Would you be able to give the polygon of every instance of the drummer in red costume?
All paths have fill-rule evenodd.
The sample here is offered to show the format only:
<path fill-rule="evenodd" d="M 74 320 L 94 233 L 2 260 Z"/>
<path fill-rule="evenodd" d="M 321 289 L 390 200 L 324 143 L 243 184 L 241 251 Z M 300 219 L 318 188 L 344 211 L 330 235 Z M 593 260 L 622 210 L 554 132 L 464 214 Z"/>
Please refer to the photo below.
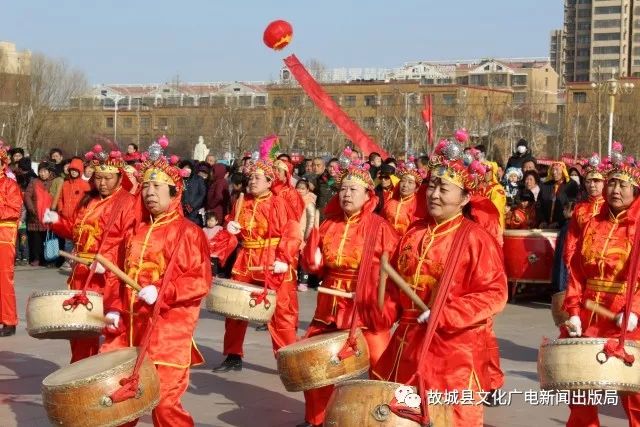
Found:
<path fill-rule="evenodd" d="M 15 180 L 7 176 L 8 167 L 10 159 L 7 153 L 8 147 L 3 147 L 0 139 L 0 254 L 0 293 L 0 337 L 7 337 L 15 334 L 17 322 L 18 322 L 14 284 L 14 269 L 15 247 L 18 224 L 23 203 L 21 190 Z"/>
<path fill-rule="evenodd" d="M 277 292 L 275 313 L 268 325 L 274 351 L 297 340 L 298 307 L 295 266 L 302 238 L 299 223 L 292 218 L 286 207 L 286 201 L 271 191 L 276 178 L 273 165 L 269 159 L 256 161 L 249 169 L 248 192 L 240 208 L 236 203 L 229 215 L 225 233 L 219 233 L 221 239 L 234 239 L 237 235 L 241 246 L 232 270 L 232 279 L 241 282 L 262 285 L 267 281 L 267 286 Z M 238 371 L 242 369 L 243 345 L 248 321 L 226 318 L 223 354 L 227 356 L 220 366 L 214 368 L 214 372 Z M 232 220 L 239 208 L 238 221 Z"/>
<path fill-rule="evenodd" d="M 106 319 L 109 324 L 105 342 L 99 351 L 105 352 L 125 347 L 141 346 L 143 339 L 152 327 L 147 354 L 156 366 L 160 380 L 160 401 L 152 413 L 154 426 L 194 426 L 193 418 L 182 406 L 180 401 L 189 384 L 190 366 L 201 364 L 204 360 L 194 343 L 193 338 L 199 317 L 201 300 L 209 291 L 211 280 L 208 243 L 202 230 L 184 217 L 181 208 L 181 197 L 183 190 L 183 182 L 175 155 L 168 161 L 159 155 L 158 145 L 154 142 L 150 149 L 150 158 L 141 165 L 141 195 L 144 208 L 142 222 L 127 236 L 125 260 L 125 273 L 143 288 L 137 292 L 122 284 L 108 288 L 109 293 L 105 294 Z M 160 304 L 158 318 L 151 323 L 155 303 Z M 136 425 L 136 421 L 126 425 Z"/>
<path fill-rule="evenodd" d="M 347 149 L 341 160 L 343 167 L 338 178 L 339 192 L 328 204 L 325 211 L 325 220 L 318 229 L 314 229 L 304 250 L 303 261 L 312 272 L 316 272 L 323 280 L 322 287 L 348 292 L 355 292 L 357 287 L 364 289 L 364 295 L 358 297 L 358 326 L 364 328 L 363 333 L 368 344 L 371 367 L 375 364 L 387 345 L 390 335 L 390 322 L 381 323 L 373 316 L 377 311 L 376 300 L 369 297 L 377 293 L 381 254 L 393 252 L 399 236 L 389 224 L 373 213 L 377 203 L 372 180 L 366 164 L 351 163 L 345 168 L 350 156 Z M 333 331 L 349 329 L 356 305 L 352 299 L 318 293 L 316 310 L 305 337 L 309 337 Z M 328 386 L 305 391 L 305 423 L 298 426 L 323 425 L 325 409 L 334 387 Z M 362 255 L 366 244 L 374 245 L 374 255 L 372 260 L 363 260 Z M 357 285 L 360 268 L 366 268 L 366 283 Z M 369 230 L 375 230 L 372 235 L 368 238 Z"/>
<path fill-rule="evenodd" d="M 399 306 L 397 316 L 399 324 L 386 350 L 373 370 L 374 379 L 406 383 L 411 380 L 418 366 L 426 388 L 443 392 L 470 390 L 478 392 L 490 389 L 493 375 L 489 370 L 493 341 L 492 318 L 504 308 L 507 300 L 507 281 L 504 269 L 501 249 L 495 237 L 475 222 L 471 222 L 458 259 L 453 260 L 453 280 L 440 318 L 430 319 L 430 310 L 421 312 L 408 297 L 391 284 L 387 286 L 388 293 Z M 440 280 L 459 228 L 470 220 L 464 218 L 468 210 L 471 217 L 479 215 L 470 204 L 470 194 L 486 170 L 477 160 L 464 163 L 457 158 L 462 149 L 453 141 L 442 141 L 429 161 L 430 173 L 427 189 L 427 217 L 413 224 L 401 239 L 391 260 L 392 265 L 430 309 L 441 285 Z M 483 426 L 483 405 L 455 405 L 454 410 L 454 426 Z M 428 322 L 437 322 L 434 337 L 422 360 L 419 360 Z M 491 220 L 497 222 L 494 214 Z"/>
<path fill-rule="evenodd" d="M 417 218 L 415 214 L 417 206 L 417 199 L 416 195 L 421 185 L 424 178 L 424 172 L 418 169 L 411 160 L 399 168 L 395 174 L 401 179 L 393 197 L 389 202 L 384 204 L 383 216 L 393 227 L 400 235 L 404 234 L 408 228 Z"/>
<path fill-rule="evenodd" d="M 584 228 L 589 220 L 598 214 L 604 202 L 603 190 L 604 188 L 604 170 L 605 166 L 600 160 L 599 155 L 595 154 L 590 158 L 585 171 L 585 187 L 587 191 L 588 199 L 576 205 L 571 219 L 569 225 L 568 233 L 566 237 L 563 258 L 566 265 L 569 266 L 573 255 Z"/>
<path fill-rule="evenodd" d="M 122 244 L 125 234 L 131 230 L 138 220 L 140 210 L 135 198 L 123 186 L 123 168 L 125 164 L 119 151 L 107 153 L 97 144 L 85 157 L 89 160 L 95 171 L 92 177 L 92 190 L 84 195 L 72 216 L 68 217 L 46 209 L 42 222 L 51 224 L 53 232 L 66 239 L 73 239 L 76 255 L 81 258 L 92 260 L 100 247 L 100 253 L 116 265 L 123 266 L 124 249 Z M 71 363 L 99 353 L 99 337 L 70 340 L 72 357 Z M 90 273 L 90 267 L 80 263 L 75 263 L 73 270 L 67 282 L 70 290 L 82 290 Z M 110 273 L 105 274 L 104 267 L 96 263 L 94 274 L 85 289 L 104 294 Z"/>
<path fill-rule="evenodd" d="M 569 280 L 563 307 L 569 314 L 570 336 L 616 338 L 620 336 L 623 323 L 623 315 L 626 304 L 627 277 L 631 258 L 629 257 L 637 227 L 640 210 L 638 198 L 640 194 L 640 169 L 624 161 L 621 153 L 622 148 L 617 142 L 612 153 L 613 162 L 606 174 L 605 195 L 606 200 L 599 212 L 585 225 L 572 258 L 569 273 Z M 570 405 L 571 412 L 566 426 L 575 427 L 594 427 L 599 425 L 597 406 L 581 405 Z M 640 426 L 640 393 L 625 393 L 620 395 L 630 426 Z M 640 340 L 640 333 L 637 328 L 640 302 L 635 288 L 627 326 L 626 340 Z M 616 321 L 611 321 L 588 310 L 583 306 L 587 298 L 617 314 Z M 561 336 L 566 336 L 566 331 L 563 327 Z"/>

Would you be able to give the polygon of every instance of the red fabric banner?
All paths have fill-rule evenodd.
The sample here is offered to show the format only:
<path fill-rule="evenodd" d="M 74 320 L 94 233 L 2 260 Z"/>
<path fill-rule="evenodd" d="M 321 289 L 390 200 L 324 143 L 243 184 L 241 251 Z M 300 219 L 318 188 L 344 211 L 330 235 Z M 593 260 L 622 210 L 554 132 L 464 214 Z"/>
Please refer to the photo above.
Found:
<path fill-rule="evenodd" d="M 384 158 L 389 157 L 388 153 L 380 147 L 346 114 L 309 73 L 304 66 L 294 54 L 284 59 L 285 64 L 306 93 L 314 103 L 332 123 L 334 123 L 366 156 L 372 152 L 377 152 Z"/>
<path fill-rule="evenodd" d="M 433 112 L 432 95 L 429 94 L 424 96 L 424 108 L 422 112 L 422 116 L 426 126 L 427 130 L 426 140 L 427 148 L 426 146 L 428 154 L 432 151 L 433 135 Z"/>

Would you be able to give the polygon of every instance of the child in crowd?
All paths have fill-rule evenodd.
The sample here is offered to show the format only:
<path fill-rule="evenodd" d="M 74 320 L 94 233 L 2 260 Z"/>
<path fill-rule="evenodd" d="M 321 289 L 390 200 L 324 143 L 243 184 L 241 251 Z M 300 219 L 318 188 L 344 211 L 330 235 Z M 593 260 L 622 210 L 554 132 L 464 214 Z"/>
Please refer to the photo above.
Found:
<path fill-rule="evenodd" d="M 223 229 L 218 223 L 216 216 L 212 213 L 208 213 L 206 217 L 206 223 L 203 229 L 208 241 L 211 242 L 216 235 Z M 219 263 L 219 259 L 211 257 L 211 261 L 212 273 L 215 278 L 220 269 Z"/>

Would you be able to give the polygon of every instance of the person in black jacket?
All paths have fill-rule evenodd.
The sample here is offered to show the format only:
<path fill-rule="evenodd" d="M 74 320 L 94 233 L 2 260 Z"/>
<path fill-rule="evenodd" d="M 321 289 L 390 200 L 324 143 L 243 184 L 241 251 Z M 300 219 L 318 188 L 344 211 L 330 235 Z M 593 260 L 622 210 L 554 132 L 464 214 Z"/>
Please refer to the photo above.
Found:
<path fill-rule="evenodd" d="M 554 162 L 548 170 L 547 180 L 541 185 L 538 200 L 539 211 L 537 216 L 540 223 L 540 228 L 560 229 L 566 221 L 563 211 L 566 205 L 570 202 L 575 202 L 579 194 L 579 187 L 574 180 L 570 179 L 567 171 L 566 166 L 563 162 Z"/>
<path fill-rule="evenodd" d="M 193 172 L 195 170 L 193 163 L 187 160 L 184 160 L 179 163 L 179 168 L 183 170 L 186 176 L 183 178 L 184 186 L 184 190 L 182 196 L 182 205 L 185 216 L 200 227 L 203 223 L 202 217 L 199 213 L 199 210 L 203 207 L 206 194 L 206 187 L 204 182 L 200 176 Z"/>
<path fill-rule="evenodd" d="M 528 146 L 528 142 L 524 139 L 520 139 L 517 144 L 515 151 L 512 155 L 508 160 L 506 167 L 506 169 L 512 167 L 516 168 L 523 169 L 523 164 L 524 162 L 533 160 L 535 163 L 535 159 Z"/>

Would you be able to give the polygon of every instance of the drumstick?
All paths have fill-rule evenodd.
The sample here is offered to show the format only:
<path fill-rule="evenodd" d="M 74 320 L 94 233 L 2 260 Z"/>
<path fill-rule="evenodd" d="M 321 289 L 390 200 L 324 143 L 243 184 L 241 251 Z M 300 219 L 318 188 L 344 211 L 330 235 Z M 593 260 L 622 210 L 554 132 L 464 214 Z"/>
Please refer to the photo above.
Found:
<path fill-rule="evenodd" d="M 59 250 L 59 255 L 80 264 L 89 265 L 92 263 L 92 260 L 84 258 L 79 257 L 69 253 L 62 250 Z"/>
<path fill-rule="evenodd" d="M 263 271 L 264 271 L 266 267 L 262 266 L 251 266 L 246 269 L 250 272 Z M 269 271 L 273 271 L 273 266 L 269 266 L 268 269 Z"/>
<path fill-rule="evenodd" d="M 334 296 L 347 298 L 352 299 L 354 298 L 354 294 L 350 292 L 346 292 L 338 290 L 320 286 L 317 289 L 318 292 Z"/>
<path fill-rule="evenodd" d="M 589 310 L 603 317 L 611 320 L 615 320 L 616 314 L 604 307 L 593 301 L 594 300 L 587 299 L 585 302 L 585 307 Z"/>
<path fill-rule="evenodd" d="M 381 259 L 381 268 L 396 284 L 411 300 L 420 310 L 424 311 L 428 310 L 427 305 L 420 298 L 411 288 L 409 284 L 405 282 L 399 274 L 389 265 L 388 261 Z"/>
<path fill-rule="evenodd" d="M 107 269 L 113 273 L 126 284 L 138 292 L 143 288 L 138 284 L 117 266 L 100 254 L 96 254 L 95 259 Z"/>
<path fill-rule="evenodd" d="M 381 265 L 379 273 L 378 296 L 378 307 L 381 311 L 384 306 L 384 297 L 386 290 L 386 283 L 388 275 L 382 267 L 382 263 L 388 263 L 388 256 L 386 252 L 382 254 L 380 261 L 380 265 Z"/>
<path fill-rule="evenodd" d="M 241 192 L 237 199 L 235 209 L 236 209 L 234 219 L 235 222 L 238 222 L 239 217 L 241 209 L 242 209 L 244 198 L 244 194 L 245 193 Z"/>

